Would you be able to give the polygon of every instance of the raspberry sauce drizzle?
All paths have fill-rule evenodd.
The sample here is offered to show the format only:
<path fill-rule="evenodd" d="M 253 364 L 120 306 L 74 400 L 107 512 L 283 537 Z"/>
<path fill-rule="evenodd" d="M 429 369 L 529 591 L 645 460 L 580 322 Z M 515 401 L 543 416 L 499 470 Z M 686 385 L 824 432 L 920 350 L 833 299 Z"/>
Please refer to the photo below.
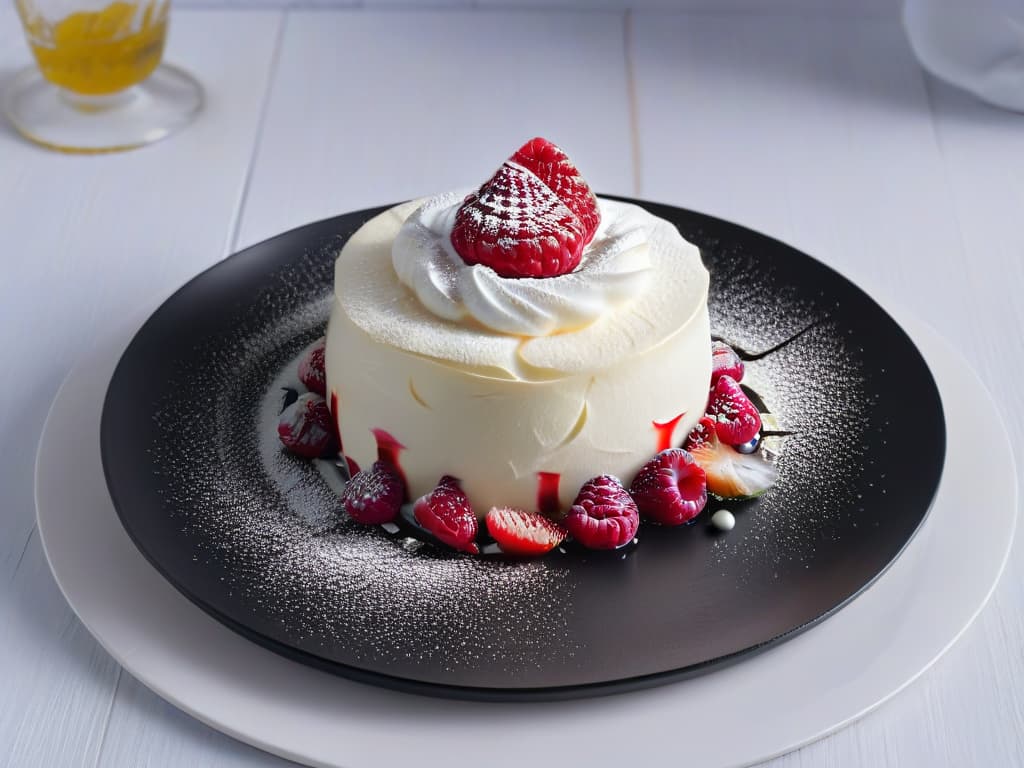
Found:
<path fill-rule="evenodd" d="M 560 473 L 544 472 L 538 472 L 537 506 L 539 513 L 545 516 L 557 518 L 561 511 L 559 499 L 559 486 L 561 477 Z"/>
<path fill-rule="evenodd" d="M 661 423 L 652 420 L 652 424 L 657 434 L 657 441 L 656 452 L 660 452 L 671 447 L 672 435 L 677 425 L 685 415 L 685 411 L 669 421 Z"/>
<path fill-rule="evenodd" d="M 339 453 L 344 453 L 340 431 L 339 418 L 339 399 L 336 391 L 331 390 L 329 409 L 332 416 L 332 420 Z"/>
<path fill-rule="evenodd" d="M 399 455 L 405 448 L 395 437 L 385 430 L 374 427 L 371 431 L 377 443 L 378 460 L 391 465 L 397 472 L 405 488 L 405 500 L 408 501 L 408 485 L 405 473 L 400 464 Z"/>

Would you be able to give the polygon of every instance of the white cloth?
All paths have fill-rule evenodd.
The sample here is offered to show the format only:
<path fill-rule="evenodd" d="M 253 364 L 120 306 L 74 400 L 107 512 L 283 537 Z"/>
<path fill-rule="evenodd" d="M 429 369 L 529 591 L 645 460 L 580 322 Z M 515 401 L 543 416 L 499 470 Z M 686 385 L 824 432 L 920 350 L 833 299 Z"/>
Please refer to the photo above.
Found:
<path fill-rule="evenodd" d="M 988 103 L 1024 113 L 1024 0 L 905 0 L 903 11 L 904 26 L 915 54 L 923 67 L 937 77 L 969 91 Z"/>

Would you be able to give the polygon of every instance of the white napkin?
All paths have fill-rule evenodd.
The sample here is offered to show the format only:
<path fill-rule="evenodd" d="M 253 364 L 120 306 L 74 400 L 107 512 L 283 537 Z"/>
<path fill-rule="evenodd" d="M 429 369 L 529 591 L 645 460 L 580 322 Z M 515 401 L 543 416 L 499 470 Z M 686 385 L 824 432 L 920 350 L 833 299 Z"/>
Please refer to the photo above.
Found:
<path fill-rule="evenodd" d="M 911 46 L 921 65 L 935 76 L 967 90 L 988 103 L 1024 113 L 1024 0 L 904 0 L 903 21 Z"/>

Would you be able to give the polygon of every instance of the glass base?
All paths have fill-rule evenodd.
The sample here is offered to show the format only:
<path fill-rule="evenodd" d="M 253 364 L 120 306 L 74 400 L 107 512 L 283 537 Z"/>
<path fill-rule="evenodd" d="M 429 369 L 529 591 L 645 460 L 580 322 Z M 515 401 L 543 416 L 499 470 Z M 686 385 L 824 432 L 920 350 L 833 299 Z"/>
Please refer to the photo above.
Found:
<path fill-rule="evenodd" d="M 160 140 L 191 122 L 203 106 L 203 87 L 190 75 L 175 66 L 160 65 L 145 81 L 124 91 L 105 96 L 81 96 L 60 88 L 47 81 L 35 66 L 27 68 L 16 75 L 4 97 L 4 111 L 17 130 L 30 140 L 51 149 L 77 153 L 96 153 L 128 150 Z"/>

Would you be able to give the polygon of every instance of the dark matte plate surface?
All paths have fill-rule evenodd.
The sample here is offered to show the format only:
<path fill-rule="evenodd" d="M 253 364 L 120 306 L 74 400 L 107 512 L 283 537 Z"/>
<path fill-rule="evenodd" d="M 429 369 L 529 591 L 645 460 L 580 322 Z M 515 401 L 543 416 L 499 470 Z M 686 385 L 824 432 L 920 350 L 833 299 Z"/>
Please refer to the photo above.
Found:
<path fill-rule="evenodd" d="M 712 330 L 751 353 L 747 376 L 782 429 L 778 484 L 757 501 L 710 505 L 693 526 L 673 530 L 642 525 L 635 550 L 610 556 L 552 555 L 539 561 L 513 563 L 462 557 L 339 519 L 330 463 L 300 461 L 280 451 L 274 430 L 285 386 L 294 383 L 297 356 L 324 330 L 330 304 L 334 257 L 345 239 L 380 209 L 349 214 L 293 230 L 237 254 L 195 278 L 160 307 L 135 336 L 111 380 L 102 418 L 102 454 L 108 485 L 125 528 L 152 564 L 187 597 L 226 625 L 277 652 L 348 677 L 416 692 L 486 699 L 567 698 L 655 685 L 743 657 L 813 625 L 866 588 L 898 555 L 922 523 L 936 491 L 944 460 L 945 430 L 939 393 L 923 360 L 904 332 L 864 292 L 804 253 L 734 224 L 668 206 L 641 203 L 699 245 L 712 276 Z M 712 533 L 707 517 L 720 506 L 734 510 L 738 526 L 729 534 Z"/>

